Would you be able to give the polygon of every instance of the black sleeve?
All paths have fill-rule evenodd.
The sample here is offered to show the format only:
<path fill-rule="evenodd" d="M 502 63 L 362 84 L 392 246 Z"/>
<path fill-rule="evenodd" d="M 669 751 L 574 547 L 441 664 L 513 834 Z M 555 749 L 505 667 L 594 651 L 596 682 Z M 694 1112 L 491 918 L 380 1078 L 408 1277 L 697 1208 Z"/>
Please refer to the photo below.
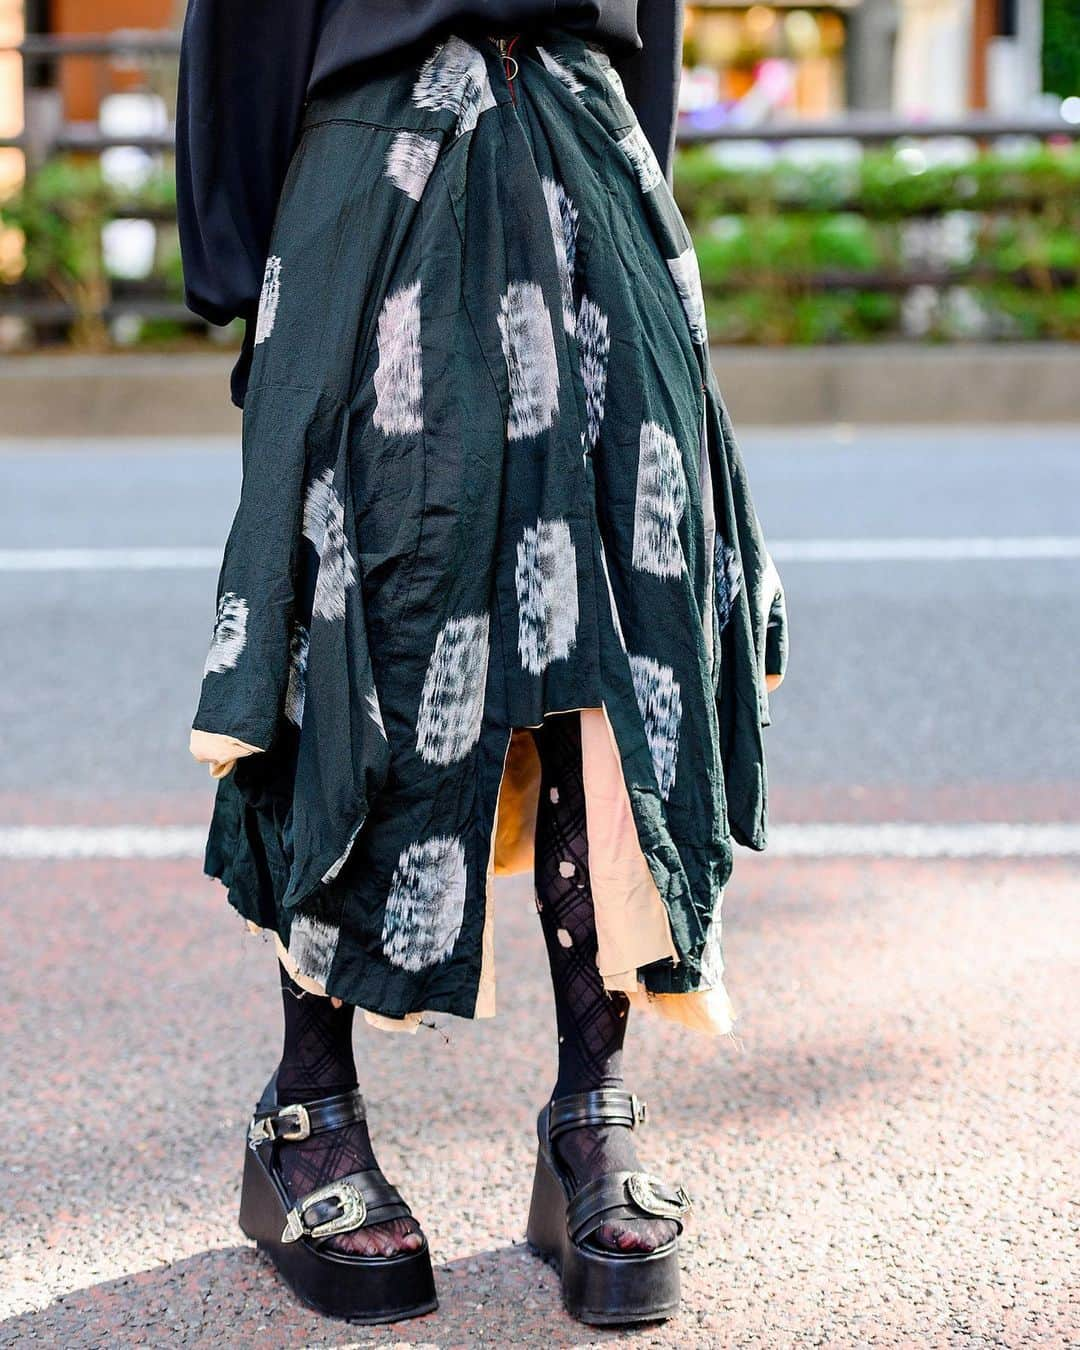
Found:
<path fill-rule="evenodd" d="M 216 324 L 255 315 L 276 206 L 298 134 L 313 55 L 322 0 L 189 0 L 183 32 L 177 114 L 177 205 L 187 304 L 194 312 Z"/>
<path fill-rule="evenodd" d="M 683 0 L 638 0 L 638 29 L 642 42 L 641 48 L 612 59 L 623 81 L 630 102 L 666 176 L 670 183 L 676 127 L 678 94 L 682 62 Z"/>

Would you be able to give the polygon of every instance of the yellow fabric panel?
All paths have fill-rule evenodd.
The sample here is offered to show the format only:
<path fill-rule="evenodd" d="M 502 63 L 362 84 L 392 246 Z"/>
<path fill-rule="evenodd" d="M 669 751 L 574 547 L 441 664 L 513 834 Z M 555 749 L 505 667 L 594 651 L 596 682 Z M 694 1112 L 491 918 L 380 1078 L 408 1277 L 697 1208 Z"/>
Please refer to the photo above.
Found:
<path fill-rule="evenodd" d="M 512 732 L 504 764 L 503 777 L 499 792 L 495 834 L 494 875 L 511 875 L 532 870 L 534 861 L 534 838 L 540 779 L 540 760 L 531 732 L 526 728 L 516 728 Z"/>

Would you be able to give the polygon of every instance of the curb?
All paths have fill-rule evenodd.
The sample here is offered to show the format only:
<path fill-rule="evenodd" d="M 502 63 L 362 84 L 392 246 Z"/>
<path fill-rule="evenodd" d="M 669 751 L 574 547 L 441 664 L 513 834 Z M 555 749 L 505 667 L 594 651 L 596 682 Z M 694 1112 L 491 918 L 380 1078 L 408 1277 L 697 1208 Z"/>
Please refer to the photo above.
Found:
<path fill-rule="evenodd" d="M 211 353 L 82 356 L 68 354 L 12 356 L 0 360 L 0 399 L 2 435 L 11 438 L 158 436 L 181 437 L 239 435 L 242 415 L 229 401 L 229 375 L 235 360 L 234 353 Z"/>
<path fill-rule="evenodd" d="M 746 425 L 875 424 L 1030 424 L 1080 421 L 1080 345 L 1062 343 L 926 346 L 895 344 L 778 349 L 714 347 L 712 360 L 736 429 Z"/>
<path fill-rule="evenodd" d="M 967 423 L 1055 423 L 1080 421 L 1080 348 L 1071 344 L 1036 343 L 923 347 L 895 344 L 788 349 L 714 347 L 713 362 L 736 427 L 756 425 Z M 202 354 L 10 356 L 0 362 L 0 407 L 3 411 L 1 435 L 12 438 L 239 435 L 240 414 L 228 401 L 228 378 L 235 356 L 217 352 Z"/>

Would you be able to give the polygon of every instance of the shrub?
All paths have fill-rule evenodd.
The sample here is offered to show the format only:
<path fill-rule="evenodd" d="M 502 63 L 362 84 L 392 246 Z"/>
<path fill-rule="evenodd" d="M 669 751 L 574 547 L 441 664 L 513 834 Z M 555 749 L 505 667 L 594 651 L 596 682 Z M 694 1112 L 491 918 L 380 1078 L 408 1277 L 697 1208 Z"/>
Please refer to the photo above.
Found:
<path fill-rule="evenodd" d="M 110 345 L 106 315 L 112 298 L 112 285 L 105 266 L 102 242 L 103 227 L 118 217 L 147 213 L 166 214 L 175 209 L 175 191 L 170 173 L 156 174 L 141 188 L 135 200 L 111 187 L 102 174 L 98 160 L 67 155 L 54 158 L 29 175 L 23 186 L 0 204 L 0 225 L 18 230 L 22 236 L 22 270 L 18 276 L 4 278 L 10 285 L 20 281 L 60 298 L 72 310 L 71 341 L 83 349 L 100 350 Z M 175 291 L 178 270 L 166 252 L 160 284 Z"/>
<path fill-rule="evenodd" d="M 714 341 L 770 343 L 859 341 L 889 336 L 1062 338 L 1076 335 L 1080 263 L 1080 148 L 1038 145 L 1013 152 L 985 151 L 963 144 L 933 164 L 931 154 L 912 145 L 808 166 L 781 158 L 760 167 L 732 167 L 713 149 L 698 146 L 681 151 L 676 168 L 676 193 L 697 246 Z M 906 319 L 908 294 L 915 303 L 910 313 L 930 315 L 926 322 Z"/>

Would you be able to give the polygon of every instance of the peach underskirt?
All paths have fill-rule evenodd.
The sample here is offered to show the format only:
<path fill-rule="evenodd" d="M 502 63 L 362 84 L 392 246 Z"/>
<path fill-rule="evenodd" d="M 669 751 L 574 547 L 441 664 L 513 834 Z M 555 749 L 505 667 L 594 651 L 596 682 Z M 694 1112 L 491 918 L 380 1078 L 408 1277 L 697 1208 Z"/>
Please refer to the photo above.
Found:
<path fill-rule="evenodd" d="M 638 982 L 637 969 L 662 959 L 678 960 L 666 911 L 639 844 L 613 731 L 605 708 L 580 709 L 583 773 L 586 802 L 590 882 L 596 915 L 598 967 L 606 990 L 626 992 L 632 1005 L 648 1008 L 677 1023 L 716 1036 L 732 1031 L 732 1006 L 722 985 L 685 994 L 653 994 Z M 495 1014 L 494 927 L 494 877 L 532 871 L 534 833 L 540 785 L 540 761 L 528 728 L 513 729 L 505 758 L 487 874 L 487 902 L 481 974 L 474 1016 L 487 1017 Z M 193 731 L 191 750 L 219 778 L 230 771 L 238 757 L 259 752 L 241 741 Z M 415 1032 L 424 1014 L 420 1012 L 396 1020 L 364 1009 L 365 1020 L 382 1029 Z M 299 973 L 276 933 L 278 955 L 297 983 L 314 994 L 325 995 L 325 988 Z"/>

